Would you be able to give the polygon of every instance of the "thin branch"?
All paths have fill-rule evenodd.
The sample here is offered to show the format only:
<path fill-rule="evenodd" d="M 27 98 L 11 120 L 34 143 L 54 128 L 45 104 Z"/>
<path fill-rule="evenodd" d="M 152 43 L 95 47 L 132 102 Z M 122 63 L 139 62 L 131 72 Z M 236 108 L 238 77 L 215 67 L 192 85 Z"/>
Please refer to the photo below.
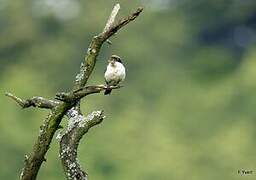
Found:
<path fill-rule="evenodd" d="M 119 3 L 115 5 L 112 11 L 106 24 L 104 28 L 103 33 L 104 33 L 109 30 L 112 25 L 113 27 L 113 25 L 115 21 L 115 19 L 120 9 L 120 5 Z"/>
<path fill-rule="evenodd" d="M 27 108 L 32 106 L 33 107 L 43 108 L 47 109 L 51 109 L 55 107 L 55 106 L 59 104 L 59 102 L 58 101 L 50 100 L 47 99 L 42 97 L 33 97 L 29 99 L 24 100 L 20 98 L 19 98 L 13 94 L 6 92 L 8 93 L 5 93 L 6 96 L 11 98 L 12 99 L 23 108 Z"/>
<path fill-rule="evenodd" d="M 72 92 L 64 93 L 57 93 L 55 99 L 62 101 L 69 102 L 71 102 L 79 100 L 84 97 L 91 94 L 99 93 L 104 90 L 109 89 L 118 89 L 124 86 L 119 85 L 115 86 L 98 85 L 94 85 L 96 86 L 88 86 Z"/>
<path fill-rule="evenodd" d="M 143 7 L 138 7 L 133 13 L 125 18 L 121 19 L 115 24 L 114 24 L 108 28 L 108 30 L 104 32 L 104 31 L 98 36 L 103 39 L 104 42 L 106 40 L 113 35 L 120 29 L 129 23 L 137 18 L 143 10 Z"/>
<path fill-rule="evenodd" d="M 87 116 L 85 118 L 83 115 L 79 114 L 79 112 L 73 109 L 69 111 L 69 123 L 67 129 L 64 133 L 64 134 L 57 136 L 60 140 L 60 149 L 59 156 L 62 162 L 65 174 L 68 180 L 87 180 L 87 178 L 88 174 L 84 171 L 82 169 L 78 161 L 77 152 L 79 142 L 83 136 L 83 135 L 87 133 L 90 128 L 102 122 L 104 118 L 103 113 L 103 111 L 94 111 Z"/>

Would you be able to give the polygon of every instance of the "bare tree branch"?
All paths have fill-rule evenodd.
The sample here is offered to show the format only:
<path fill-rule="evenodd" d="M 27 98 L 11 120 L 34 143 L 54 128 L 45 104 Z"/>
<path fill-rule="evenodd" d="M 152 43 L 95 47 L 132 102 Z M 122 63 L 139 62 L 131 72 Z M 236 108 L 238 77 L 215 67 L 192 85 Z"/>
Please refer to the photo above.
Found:
<path fill-rule="evenodd" d="M 55 99 L 62 101 L 70 102 L 79 100 L 84 97 L 91 94 L 99 93 L 104 90 L 109 89 L 118 89 L 124 86 L 119 85 L 115 86 L 98 85 L 94 85 L 96 86 L 88 86 L 72 92 L 64 93 L 57 93 Z"/>
<path fill-rule="evenodd" d="M 110 28 L 112 25 L 113 27 L 113 25 L 115 21 L 115 19 L 120 9 L 120 5 L 119 3 L 115 5 L 112 11 L 106 24 L 104 28 L 103 33 L 107 32 Z"/>
<path fill-rule="evenodd" d="M 59 140 L 60 138 L 60 149 L 59 156 L 62 162 L 65 174 L 68 180 L 87 180 L 87 172 L 83 171 L 78 161 L 77 152 L 78 146 L 80 141 L 84 134 L 86 134 L 90 128 L 102 122 L 104 118 L 103 113 L 103 111 L 94 111 L 87 116 L 85 117 L 77 111 L 73 109 L 69 111 L 69 123 L 66 131 L 62 134 L 57 135 Z"/>
<path fill-rule="evenodd" d="M 7 92 L 5 95 L 8 97 L 9 97 L 19 104 L 22 108 L 35 107 L 49 109 L 55 108 L 54 107 L 59 104 L 59 102 L 58 101 L 50 100 L 46 99 L 42 97 L 33 97 L 29 99 L 24 100 L 12 94 Z"/>
<path fill-rule="evenodd" d="M 106 40 L 114 34 L 120 29 L 132 21 L 136 19 L 143 10 L 143 8 L 142 7 L 138 7 L 133 13 L 125 18 L 121 19 L 115 24 L 114 24 L 110 27 L 109 28 L 106 32 L 103 32 L 98 36 L 103 39 L 104 42 Z"/>
<path fill-rule="evenodd" d="M 60 126 L 61 121 L 63 117 L 71 108 L 75 108 L 76 111 L 80 112 L 79 102 L 81 98 L 89 94 L 98 93 L 107 87 L 103 86 L 97 86 L 85 87 L 86 84 L 95 66 L 96 59 L 99 54 L 102 44 L 106 41 L 120 29 L 133 20 L 138 17 L 141 12 L 142 12 L 143 8 L 139 8 L 127 17 L 120 20 L 116 23 L 114 21 L 119 9 L 118 5 L 116 5 L 112 12 L 108 21 L 105 26 L 104 30 L 96 36 L 93 37 L 87 51 L 87 55 L 81 65 L 80 70 L 76 77 L 74 85 L 71 92 L 64 94 L 60 94 L 60 99 L 64 101 L 62 102 L 53 101 L 38 97 L 34 97 L 27 100 L 23 100 L 11 94 L 6 95 L 11 98 L 17 102 L 21 107 L 26 108 L 31 106 L 43 108 L 47 108 L 51 109 L 51 111 L 40 127 L 40 131 L 37 139 L 30 154 L 26 155 L 25 162 L 20 178 L 22 180 L 35 180 L 42 163 L 45 161 L 45 156 L 50 146 L 54 134 Z M 78 142 L 81 138 L 89 129 L 91 127 L 101 122 L 103 118 L 101 110 L 99 115 L 95 114 L 87 117 L 85 121 L 80 121 L 84 123 L 78 123 L 77 129 L 72 131 L 76 132 L 70 137 L 75 139 L 74 143 L 77 142 L 74 146 L 77 150 Z M 73 169 L 70 167 L 72 164 L 63 163 L 63 166 L 66 173 Z M 67 138 L 63 138 L 67 136 L 62 136 L 63 144 L 72 144 L 71 139 L 70 142 L 63 142 L 69 139 Z M 82 171 L 76 171 L 81 173 L 81 177 L 87 177 L 83 175 Z M 64 146 L 61 146 L 61 152 L 64 152 Z M 77 165 L 75 159 L 70 159 Z M 69 155 L 64 153 L 63 156 L 67 156 Z M 120 87 L 111 87 L 114 89 Z M 92 119 L 89 117 L 93 117 Z M 67 134 L 71 134 L 71 132 Z"/>

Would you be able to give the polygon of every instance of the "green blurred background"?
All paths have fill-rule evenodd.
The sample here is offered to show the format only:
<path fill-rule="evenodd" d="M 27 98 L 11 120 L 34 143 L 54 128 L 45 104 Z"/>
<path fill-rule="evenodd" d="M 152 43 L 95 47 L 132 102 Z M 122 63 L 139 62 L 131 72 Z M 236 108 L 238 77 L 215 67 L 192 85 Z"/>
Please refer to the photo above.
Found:
<path fill-rule="evenodd" d="M 92 180 L 214 180 L 256 179 L 256 171 L 255 139 L 256 97 L 256 0 L 138 0 L 132 1 L 120 0 L 121 8 L 119 16 L 124 16 L 141 4 L 146 8 L 143 14 L 112 38 L 113 45 L 105 44 L 98 59 L 97 64 L 88 84 L 98 84 L 104 82 L 103 74 L 108 58 L 111 54 L 117 54 L 123 57 L 127 70 L 127 78 L 122 89 L 114 91 L 111 96 L 95 95 L 90 96 L 83 101 L 82 108 L 83 112 L 88 113 L 94 110 L 104 109 L 107 118 L 101 125 L 91 130 L 82 140 L 79 149 L 79 158 L 82 165 L 87 171 Z M 22 110 L 12 101 L 4 96 L 4 91 L 10 91 L 21 97 L 26 98 L 37 95 L 50 98 L 60 91 L 69 91 L 91 38 L 102 30 L 112 8 L 116 1 L 110 0 L 26 0 L 20 1 L 0 0 L 0 110 L 1 114 L 0 129 L 0 179 L 18 179 L 23 164 L 24 154 L 30 152 L 33 144 L 39 132 L 39 126 L 47 114 L 48 110 L 32 109 Z M 47 155 L 47 163 L 43 164 L 38 176 L 38 180 L 48 180 L 65 179 L 58 155 L 58 143 L 55 138 Z M 244 176 L 238 174 L 239 169 L 253 170 L 253 174 Z M 68 120 L 64 119 L 63 124 Z"/>

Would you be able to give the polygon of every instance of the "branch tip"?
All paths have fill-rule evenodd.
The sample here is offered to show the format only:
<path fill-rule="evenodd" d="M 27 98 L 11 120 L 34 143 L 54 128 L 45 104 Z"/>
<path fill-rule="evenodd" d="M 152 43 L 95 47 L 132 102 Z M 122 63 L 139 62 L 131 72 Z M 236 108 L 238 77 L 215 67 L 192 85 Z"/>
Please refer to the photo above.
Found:
<path fill-rule="evenodd" d="M 39 97 L 33 97 L 29 99 L 25 99 L 25 100 L 18 97 L 11 93 L 8 93 L 8 92 L 4 94 L 8 97 L 9 97 L 14 100 L 17 104 L 21 106 L 21 108 L 35 107 L 41 108 L 50 109 L 54 107 L 59 104 L 59 102 L 51 100 L 45 99 L 47 98 Z"/>
<path fill-rule="evenodd" d="M 19 98 L 13 94 L 8 92 L 6 92 L 5 95 L 10 98 L 12 99 L 17 103 L 23 108 L 24 108 L 25 104 L 24 100 L 23 100 L 20 98 Z"/>
<path fill-rule="evenodd" d="M 108 31 L 110 27 L 114 24 L 115 20 L 116 17 L 120 9 L 120 5 L 118 2 L 113 8 L 111 13 L 105 26 L 103 32 L 104 32 Z"/>

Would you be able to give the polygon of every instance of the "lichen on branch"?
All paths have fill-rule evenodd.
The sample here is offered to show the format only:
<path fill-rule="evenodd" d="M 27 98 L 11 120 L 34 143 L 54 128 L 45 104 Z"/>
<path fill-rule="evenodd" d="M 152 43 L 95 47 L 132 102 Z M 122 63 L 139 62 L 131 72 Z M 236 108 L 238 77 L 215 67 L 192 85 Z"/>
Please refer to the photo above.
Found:
<path fill-rule="evenodd" d="M 29 99 L 27 99 L 25 100 L 18 97 L 13 94 L 6 92 L 5 94 L 6 96 L 11 98 L 12 99 L 22 107 L 22 108 L 35 107 L 49 109 L 55 108 L 54 107 L 59 104 L 59 102 L 54 100 L 49 100 L 45 98 L 41 97 L 33 97 Z"/>
<path fill-rule="evenodd" d="M 73 91 L 66 93 L 65 92 L 57 93 L 55 99 L 66 102 L 70 102 L 79 100 L 83 98 L 88 95 L 102 92 L 104 90 L 109 89 L 113 90 L 114 89 L 118 89 L 124 86 L 119 85 L 115 86 L 99 85 L 95 85 L 93 86 L 87 86 L 83 88 Z"/>
<path fill-rule="evenodd" d="M 87 133 L 90 128 L 102 122 L 105 117 L 103 114 L 103 111 L 94 111 L 85 117 L 77 111 L 75 109 L 71 109 L 70 111 L 69 109 L 67 116 L 69 117 L 68 120 L 68 126 L 66 130 L 65 129 L 63 133 L 60 133 L 57 137 L 58 140 L 60 140 L 60 149 L 59 156 L 62 162 L 65 174 L 68 180 L 75 180 L 73 179 L 82 180 L 86 180 L 87 178 L 87 174 L 81 167 L 81 166 L 78 161 L 77 155 L 77 151 L 79 143 L 79 142 L 85 133 Z"/>
<path fill-rule="evenodd" d="M 61 137 L 60 148 L 60 155 L 65 173 L 68 179 L 86 179 L 87 175 L 81 168 L 77 160 L 77 149 L 79 141 L 82 137 L 89 129 L 102 121 L 104 117 L 102 113 L 104 111 L 96 111 L 85 117 L 82 116 L 80 112 L 80 99 L 90 94 L 98 93 L 107 88 L 103 85 L 93 86 L 86 86 L 88 80 L 95 66 L 97 57 L 99 55 L 102 44 L 106 41 L 120 29 L 132 21 L 139 16 L 143 9 L 144 8 L 138 7 L 135 11 L 125 18 L 115 21 L 118 12 L 121 6 L 116 5 L 113 10 L 102 32 L 93 37 L 87 51 L 85 58 L 80 67 L 80 71 L 76 77 L 71 91 L 66 93 L 58 93 L 56 97 L 57 100 L 50 100 L 40 97 L 35 97 L 25 100 L 17 97 L 10 93 L 5 94 L 11 98 L 23 108 L 34 107 L 50 109 L 50 113 L 49 114 L 40 127 L 40 132 L 31 152 L 28 156 L 27 154 L 20 178 L 22 180 L 35 180 L 42 164 L 45 160 L 45 156 L 49 148 L 55 132 L 59 129 L 61 121 L 66 114 L 69 118 L 69 113 L 76 110 L 79 116 L 75 116 L 76 118 L 80 117 L 80 119 L 69 124 L 70 130 Z M 115 87 L 107 87 L 115 89 L 121 88 L 117 86 Z M 75 168 L 77 173 L 72 173 Z M 71 152 L 72 158 L 68 158 Z M 72 123 L 72 128 L 70 127 Z"/>

